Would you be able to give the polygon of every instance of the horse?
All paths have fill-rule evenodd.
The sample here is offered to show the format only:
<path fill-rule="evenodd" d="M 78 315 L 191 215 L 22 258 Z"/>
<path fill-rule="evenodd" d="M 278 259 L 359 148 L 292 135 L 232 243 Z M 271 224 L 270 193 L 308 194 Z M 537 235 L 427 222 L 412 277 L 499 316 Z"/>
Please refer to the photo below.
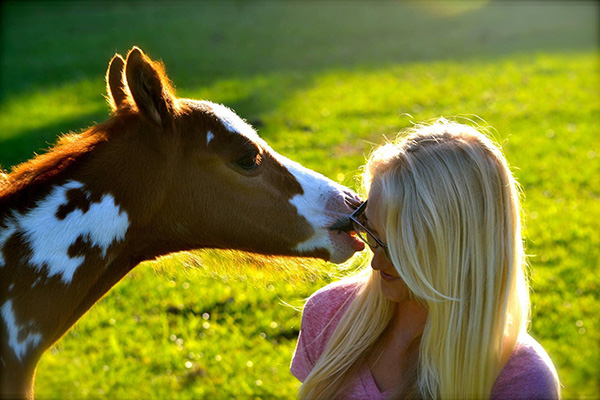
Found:
<path fill-rule="evenodd" d="M 133 47 L 124 59 L 119 53 L 112 58 L 106 75 L 107 99 L 112 112 L 107 120 L 77 134 L 65 134 L 50 150 L 18 166 L 10 174 L 0 173 L 0 380 L 2 397 L 33 398 L 33 385 L 36 366 L 43 353 L 62 337 L 79 318 L 140 262 L 175 252 L 201 248 L 232 249 L 267 255 L 315 257 L 337 263 L 344 262 L 364 247 L 351 232 L 348 217 L 361 201 L 354 192 L 274 151 L 248 123 L 223 104 L 177 97 L 161 62 L 153 60 L 137 47 Z"/>

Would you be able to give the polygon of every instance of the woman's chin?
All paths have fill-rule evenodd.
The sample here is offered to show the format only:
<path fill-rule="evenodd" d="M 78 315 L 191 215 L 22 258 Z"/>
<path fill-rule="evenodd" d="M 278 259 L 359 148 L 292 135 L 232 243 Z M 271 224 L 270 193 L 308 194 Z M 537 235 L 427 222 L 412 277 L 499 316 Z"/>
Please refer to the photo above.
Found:
<path fill-rule="evenodd" d="M 398 277 L 394 279 L 385 279 L 383 273 L 380 273 L 381 278 L 380 283 L 383 295 L 389 300 L 393 302 L 401 302 L 405 301 L 409 299 L 409 292 L 408 288 L 402 279 Z"/>

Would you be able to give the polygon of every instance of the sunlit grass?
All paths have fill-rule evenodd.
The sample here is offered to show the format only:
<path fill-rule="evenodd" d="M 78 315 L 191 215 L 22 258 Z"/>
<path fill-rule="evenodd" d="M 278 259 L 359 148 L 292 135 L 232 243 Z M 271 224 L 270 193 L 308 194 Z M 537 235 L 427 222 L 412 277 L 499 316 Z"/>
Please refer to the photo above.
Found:
<path fill-rule="evenodd" d="M 357 190 L 361 166 L 372 148 L 411 124 L 444 116 L 491 126 L 525 192 L 526 243 L 532 269 L 533 299 L 532 333 L 548 351 L 559 371 L 566 398 L 598 397 L 600 369 L 600 274 L 596 271 L 600 260 L 600 141 L 598 134 L 600 59 L 595 44 L 595 7 L 490 2 L 481 8 L 441 15 L 410 5 L 383 2 L 374 7 L 360 3 L 248 3 L 238 2 L 194 7 L 120 3 L 96 9 L 82 4 L 3 6 L 0 101 L 0 163 L 7 169 L 53 142 L 57 135 L 105 120 L 107 113 L 102 76 L 111 55 L 136 43 L 164 62 L 181 96 L 224 102 L 257 127 L 261 135 L 279 152 Z M 300 323 L 299 309 L 306 297 L 346 271 L 330 264 L 312 260 L 254 258 L 244 253 L 208 251 L 175 254 L 137 267 L 102 300 L 40 361 L 35 389 L 39 398 L 294 398 L 299 383 L 287 372 Z"/>

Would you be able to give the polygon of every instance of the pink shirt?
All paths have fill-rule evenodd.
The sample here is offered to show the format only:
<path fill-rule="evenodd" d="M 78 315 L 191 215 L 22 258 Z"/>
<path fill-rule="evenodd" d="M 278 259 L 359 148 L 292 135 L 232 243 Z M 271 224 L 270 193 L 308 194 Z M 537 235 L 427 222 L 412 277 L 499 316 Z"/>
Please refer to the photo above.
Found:
<path fill-rule="evenodd" d="M 304 307 L 300 334 L 290 370 L 300 381 L 304 381 L 323 352 L 342 316 L 354 297 L 360 283 L 334 283 L 314 293 Z M 541 345 L 526 333 L 519 340 L 513 353 L 498 377 L 492 389 L 491 398 L 495 400 L 500 399 L 559 399 L 558 380 L 555 369 L 549 357 Z M 363 399 L 384 400 L 389 393 L 379 391 L 368 366 L 365 366 L 351 386 L 344 393 L 343 398 L 348 400 Z"/>

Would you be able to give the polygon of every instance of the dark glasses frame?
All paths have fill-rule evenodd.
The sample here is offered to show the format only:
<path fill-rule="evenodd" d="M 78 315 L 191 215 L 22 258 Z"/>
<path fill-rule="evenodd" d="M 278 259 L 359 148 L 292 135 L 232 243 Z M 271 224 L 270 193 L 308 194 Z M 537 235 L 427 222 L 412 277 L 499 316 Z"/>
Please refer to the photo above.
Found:
<path fill-rule="evenodd" d="M 384 251 L 387 257 L 390 258 L 389 253 L 389 247 L 385 244 L 362 223 L 358 220 L 361 215 L 365 221 L 364 212 L 366 208 L 368 200 L 366 200 L 351 214 L 350 219 L 352 223 L 354 231 L 356 232 L 358 237 L 372 249 L 376 249 L 377 247 L 381 247 Z"/>

